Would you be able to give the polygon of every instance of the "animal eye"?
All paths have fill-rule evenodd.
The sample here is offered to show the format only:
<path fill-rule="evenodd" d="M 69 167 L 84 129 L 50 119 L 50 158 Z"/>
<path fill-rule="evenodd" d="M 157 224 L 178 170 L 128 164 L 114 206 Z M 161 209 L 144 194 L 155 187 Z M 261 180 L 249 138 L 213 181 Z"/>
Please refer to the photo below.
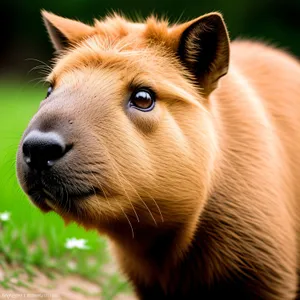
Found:
<path fill-rule="evenodd" d="M 154 108 L 155 104 L 155 97 L 154 93 L 150 90 L 146 88 L 141 88 L 143 89 L 138 89 L 137 91 L 133 92 L 129 101 L 129 106 L 144 112 L 149 111 L 150 111 Z"/>
<path fill-rule="evenodd" d="M 48 88 L 46 98 L 48 98 L 52 92 L 53 91 L 53 87 L 51 84 Z"/>

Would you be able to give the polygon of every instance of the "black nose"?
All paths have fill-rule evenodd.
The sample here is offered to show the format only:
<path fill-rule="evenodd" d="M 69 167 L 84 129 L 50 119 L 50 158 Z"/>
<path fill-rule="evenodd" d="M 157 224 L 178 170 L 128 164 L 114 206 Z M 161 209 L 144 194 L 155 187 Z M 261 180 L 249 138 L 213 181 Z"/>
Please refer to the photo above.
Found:
<path fill-rule="evenodd" d="M 63 157 L 69 148 L 65 143 L 62 137 L 58 134 L 54 132 L 44 132 L 33 130 L 28 134 L 24 140 L 22 148 L 24 160 L 29 167 L 33 169 L 39 170 L 43 170 L 48 168 L 54 165 L 56 161 Z"/>

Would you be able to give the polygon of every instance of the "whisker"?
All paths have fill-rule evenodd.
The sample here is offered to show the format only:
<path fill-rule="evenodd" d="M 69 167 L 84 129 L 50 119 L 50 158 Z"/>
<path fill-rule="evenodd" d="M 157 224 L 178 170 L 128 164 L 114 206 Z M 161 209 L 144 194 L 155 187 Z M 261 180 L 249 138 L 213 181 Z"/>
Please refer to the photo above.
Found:
<path fill-rule="evenodd" d="M 156 226 L 157 226 L 157 223 L 151 211 L 147 205 L 142 199 L 140 196 L 140 199 L 147 209 L 153 220 Z"/>
<path fill-rule="evenodd" d="M 67 212 L 69 213 L 71 210 L 71 200 L 69 198 L 68 192 L 67 188 L 63 186 L 65 190 L 66 196 L 66 201 L 68 208 Z"/>
<path fill-rule="evenodd" d="M 144 205 L 147 209 L 153 220 L 156 226 L 157 226 L 157 223 L 151 211 L 147 205 L 141 197 L 137 191 L 135 187 L 133 187 L 133 185 L 128 181 L 127 181 L 128 183 L 131 187 L 140 200 Z M 121 171 L 120 172 L 123 177 L 124 177 Z"/>
<path fill-rule="evenodd" d="M 157 227 L 157 223 L 151 211 L 147 205 L 141 197 L 137 191 L 130 182 L 130 181 L 127 180 L 127 182 L 131 187 L 140 200 L 144 205 L 147 209 L 155 224 Z M 124 177 L 121 171 L 120 172 L 120 174 L 122 175 L 123 179 Z"/>
<path fill-rule="evenodd" d="M 94 195 L 97 196 L 96 190 L 95 189 L 93 185 L 89 180 L 87 177 L 83 177 L 87 179 L 88 183 L 90 188 L 92 188 Z M 83 173 L 82 173 L 83 175 L 85 174 Z"/>
<path fill-rule="evenodd" d="M 89 179 L 85 176 L 84 177 L 88 182 L 89 183 L 89 187 L 93 189 L 94 196 L 98 197 L 97 196 L 97 193 L 94 186 L 93 185 Z M 103 193 L 108 202 L 109 202 L 107 198 L 106 197 L 105 193 L 102 188 L 100 184 L 100 186 L 101 190 Z M 106 218 L 108 222 L 108 217 L 105 213 L 104 216 L 106 217 Z M 100 213 L 102 217 L 104 215 L 102 214 Z M 83 173 L 82 173 L 83 175 L 85 174 Z M 96 179 L 95 176 L 94 178 Z M 97 182 L 99 183 L 98 180 Z"/>
<path fill-rule="evenodd" d="M 116 171 L 116 174 L 118 178 L 118 180 L 121 185 L 123 189 L 127 199 L 128 199 L 133 210 L 137 220 L 137 222 L 140 222 L 140 220 L 132 202 L 130 199 L 130 198 L 124 186 L 125 185 L 122 185 L 119 177 L 119 173 L 115 166 L 114 167 L 114 163 L 111 161 L 113 166 Z"/>
<path fill-rule="evenodd" d="M 46 63 L 38 59 L 32 58 L 28 58 L 24 60 L 27 61 L 34 61 L 42 64 L 46 67 L 51 71 L 52 71 L 52 67 Z"/>
<path fill-rule="evenodd" d="M 104 196 L 110 207 L 111 211 L 113 214 L 114 215 L 116 214 L 113 212 L 112 205 L 108 198 L 107 197 L 105 192 L 102 186 L 98 180 L 94 175 L 95 174 L 91 173 L 94 178 L 100 187 L 101 191 L 103 192 Z"/>
<path fill-rule="evenodd" d="M 122 185 L 120 179 L 119 175 L 120 175 L 118 170 L 114 163 L 114 161 L 111 156 L 109 152 L 102 142 L 99 137 L 96 137 L 102 145 L 103 145 L 105 150 L 107 154 L 107 156 L 111 163 L 114 169 L 115 173 L 122 188 L 123 189 L 126 196 L 133 210 L 137 220 L 137 222 L 140 222 L 140 220 L 132 202 L 123 184 Z"/>
<path fill-rule="evenodd" d="M 45 69 L 45 67 L 40 65 L 39 65 L 37 66 L 36 66 L 30 69 L 27 73 L 28 76 L 32 71 L 38 70 L 40 73 L 41 71 L 44 72 L 40 74 L 47 76 L 49 74 L 49 70 Z"/>
<path fill-rule="evenodd" d="M 62 191 L 62 196 L 63 196 L 62 198 L 64 202 L 64 206 L 63 209 L 64 211 L 68 211 L 67 207 L 69 206 L 67 192 L 66 187 L 62 184 L 61 183 Z M 66 199 L 65 200 L 64 194 L 66 195 Z"/>
<path fill-rule="evenodd" d="M 58 191 L 61 197 L 59 197 L 58 202 L 59 202 L 59 206 L 64 208 L 62 209 L 65 210 L 65 205 L 62 204 L 64 204 L 63 201 L 63 193 L 61 187 L 59 187 Z"/>
<path fill-rule="evenodd" d="M 25 60 L 28 61 L 34 61 L 40 63 L 40 65 L 35 66 L 30 69 L 27 73 L 27 75 L 28 75 L 32 72 L 37 70 L 38 72 L 39 73 L 43 75 L 43 77 L 38 79 L 41 79 L 41 81 L 45 82 L 45 78 L 52 72 L 52 68 L 47 64 L 46 63 L 39 60 L 37 59 L 29 58 Z M 32 81 L 28 82 L 31 83 L 31 82 Z"/>
<path fill-rule="evenodd" d="M 55 197 L 57 202 L 58 199 L 59 208 L 60 207 L 62 207 L 65 212 L 66 203 L 64 203 L 64 186 L 59 177 L 54 174 L 53 173 L 53 178 L 58 186 L 58 191 L 60 198 L 59 196 L 57 200 L 57 197 Z"/>
<path fill-rule="evenodd" d="M 148 196 L 152 199 L 156 206 L 159 212 L 162 222 L 164 222 L 164 219 L 160 208 L 158 204 L 154 198 L 147 192 Z"/>
<path fill-rule="evenodd" d="M 37 81 L 34 86 L 35 88 L 38 84 L 42 83 L 45 84 L 45 80 L 44 77 L 40 77 L 33 79 L 28 82 L 28 84 L 33 83 L 31 82 Z"/>
<path fill-rule="evenodd" d="M 134 230 L 131 222 L 124 210 L 122 206 L 120 205 L 118 201 L 117 202 L 117 203 L 122 211 L 130 226 L 132 234 L 132 238 L 133 240 L 135 236 L 134 234 Z"/>

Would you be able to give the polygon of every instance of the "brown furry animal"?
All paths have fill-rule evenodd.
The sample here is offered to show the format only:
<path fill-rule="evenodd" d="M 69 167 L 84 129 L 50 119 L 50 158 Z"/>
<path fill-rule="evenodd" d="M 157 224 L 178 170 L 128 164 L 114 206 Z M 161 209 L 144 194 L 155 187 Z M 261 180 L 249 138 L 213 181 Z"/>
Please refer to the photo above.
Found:
<path fill-rule="evenodd" d="M 132 282 L 139 299 L 261 299 L 284 300 L 295 299 L 297 290 L 299 257 L 300 151 L 300 66 L 298 61 L 286 53 L 258 43 L 243 41 L 229 43 L 226 27 L 220 14 L 212 13 L 183 24 L 169 26 L 167 22 L 150 17 L 145 23 L 131 23 L 116 15 L 96 22 L 91 26 L 44 12 L 43 17 L 53 43 L 59 54 L 48 80 L 50 84 L 48 94 L 24 134 L 18 153 L 17 167 L 20 184 L 34 203 L 45 212 L 55 210 L 66 222 L 74 221 L 88 228 L 96 228 L 100 233 L 108 236 L 121 268 Z"/>

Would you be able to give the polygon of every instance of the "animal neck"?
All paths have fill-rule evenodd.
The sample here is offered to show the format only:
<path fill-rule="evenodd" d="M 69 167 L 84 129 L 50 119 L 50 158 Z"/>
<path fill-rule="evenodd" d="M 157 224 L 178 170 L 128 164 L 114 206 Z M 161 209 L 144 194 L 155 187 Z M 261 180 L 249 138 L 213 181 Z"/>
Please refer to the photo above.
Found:
<path fill-rule="evenodd" d="M 155 226 L 145 225 L 141 222 L 132 222 L 132 228 L 125 222 L 121 222 L 116 224 L 110 224 L 109 228 L 106 228 L 105 232 L 109 237 L 118 261 L 122 269 L 133 282 L 137 280 L 147 284 L 151 284 L 158 281 L 167 291 L 172 272 L 181 262 L 186 254 L 191 250 L 193 238 L 195 231 L 195 224 L 184 223 L 173 226 L 168 226 L 163 223 L 159 223 Z"/>

